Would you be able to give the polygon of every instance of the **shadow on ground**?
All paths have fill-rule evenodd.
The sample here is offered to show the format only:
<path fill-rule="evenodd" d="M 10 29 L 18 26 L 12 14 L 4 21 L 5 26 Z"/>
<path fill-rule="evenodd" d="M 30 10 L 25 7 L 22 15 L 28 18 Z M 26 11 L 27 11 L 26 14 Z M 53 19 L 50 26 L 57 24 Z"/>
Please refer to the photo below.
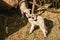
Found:
<path fill-rule="evenodd" d="M 53 21 L 51 20 L 49 20 L 45 18 L 44 17 L 44 21 L 48 32 L 47 35 L 48 36 L 51 31 L 53 27 Z M 33 31 L 33 32 L 38 29 L 40 28 L 36 26 Z"/>
<path fill-rule="evenodd" d="M 27 23 L 27 18 L 21 18 L 21 14 L 18 13 L 17 9 L 13 10 L 15 11 L 6 12 L 8 11 L 4 12 L 2 12 L 4 11 L 0 12 L 0 40 L 5 40 L 5 38 L 19 30 L 20 28 L 24 27 Z"/>
<path fill-rule="evenodd" d="M 48 35 L 51 31 L 53 27 L 53 21 L 49 20 L 45 18 L 44 20 L 45 22 L 46 28 L 47 26 L 47 32 L 48 30 L 47 37 Z"/>

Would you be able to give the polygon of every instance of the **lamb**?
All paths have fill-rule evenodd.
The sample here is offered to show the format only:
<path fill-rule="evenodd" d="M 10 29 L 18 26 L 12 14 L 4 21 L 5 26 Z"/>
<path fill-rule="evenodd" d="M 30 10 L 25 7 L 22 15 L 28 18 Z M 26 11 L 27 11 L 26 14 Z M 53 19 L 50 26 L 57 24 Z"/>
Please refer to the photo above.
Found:
<path fill-rule="evenodd" d="M 21 0 L 19 3 L 20 8 L 22 16 L 22 19 L 24 17 L 24 13 L 26 13 L 30 14 L 30 9 L 27 8 L 26 0 Z"/>
<path fill-rule="evenodd" d="M 34 27 L 35 25 L 39 26 L 39 27 L 42 31 L 44 35 L 45 38 L 47 33 L 46 27 L 44 23 L 44 20 L 41 16 L 33 14 L 26 14 L 26 18 L 27 17 L 30 24 L 31 24 L 31 28 L 29 32 L 29 34 L 32 33 L 33 29 L 34 31 Z"/>

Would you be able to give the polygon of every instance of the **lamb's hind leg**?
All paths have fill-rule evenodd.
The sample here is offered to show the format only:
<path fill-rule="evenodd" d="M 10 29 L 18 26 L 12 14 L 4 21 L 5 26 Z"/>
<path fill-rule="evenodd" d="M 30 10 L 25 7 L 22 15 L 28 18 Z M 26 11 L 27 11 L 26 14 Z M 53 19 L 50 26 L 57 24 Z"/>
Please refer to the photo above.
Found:
<path fill-rule="evenodd" d="M 34 29 L 34 25 L 32 24 L 30 29 L 29 34 L 31 34 Z"/>
<path fill-rule="evenodd" d="M 43 24 L 39 26 L 42 31 L 44 35 L 45 38 L 47 35 L 46 36 L 47 32 L 46 28 L 44 24 Z"/>

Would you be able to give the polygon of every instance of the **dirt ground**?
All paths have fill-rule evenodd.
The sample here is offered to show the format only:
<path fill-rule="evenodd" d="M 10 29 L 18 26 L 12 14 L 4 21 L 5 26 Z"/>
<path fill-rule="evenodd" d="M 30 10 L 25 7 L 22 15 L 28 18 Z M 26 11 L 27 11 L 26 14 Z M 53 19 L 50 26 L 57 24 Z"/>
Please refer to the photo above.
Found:
<path fill-rule="evenodd" d="M 21 18 L 20 14 L 19 16 L 18 13 L 12 14 L 13 15 L 9 15 L 3 14 L 5 15 L 1 14 L 0 15 L 0 40 L 60 40 L 60 13 L 54 13 L 46 11 L 47 12 L 45 12 L 41 15 L 44 19 L 45 20 L 45 24 L 48 29 L 47 28 L 48 32 L 47 37 L 45 39 L 42 32 L 39 28 L 40 27 L 36 28 L 35 29 L 32 34 L 29 34 L 30 27 L 30 23 L 27 21 L 27 18 Z"/>

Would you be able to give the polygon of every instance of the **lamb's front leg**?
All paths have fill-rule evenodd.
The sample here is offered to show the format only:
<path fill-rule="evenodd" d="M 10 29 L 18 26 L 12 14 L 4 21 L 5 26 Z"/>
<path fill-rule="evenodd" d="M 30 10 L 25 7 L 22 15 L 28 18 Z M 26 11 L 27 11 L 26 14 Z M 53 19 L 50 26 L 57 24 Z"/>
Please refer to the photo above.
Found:
<path fill-rule="evenodd" d="M 32 24 L 31 23 L 31 27 L 29 33 L 30 35 L 34 29 L 34 25 Z"/>
<path fill-rule="evenodd" d="M 25 17 L 24 16 L 24 12 L 21 10 L 22 17 L 21 18 Z"/>

